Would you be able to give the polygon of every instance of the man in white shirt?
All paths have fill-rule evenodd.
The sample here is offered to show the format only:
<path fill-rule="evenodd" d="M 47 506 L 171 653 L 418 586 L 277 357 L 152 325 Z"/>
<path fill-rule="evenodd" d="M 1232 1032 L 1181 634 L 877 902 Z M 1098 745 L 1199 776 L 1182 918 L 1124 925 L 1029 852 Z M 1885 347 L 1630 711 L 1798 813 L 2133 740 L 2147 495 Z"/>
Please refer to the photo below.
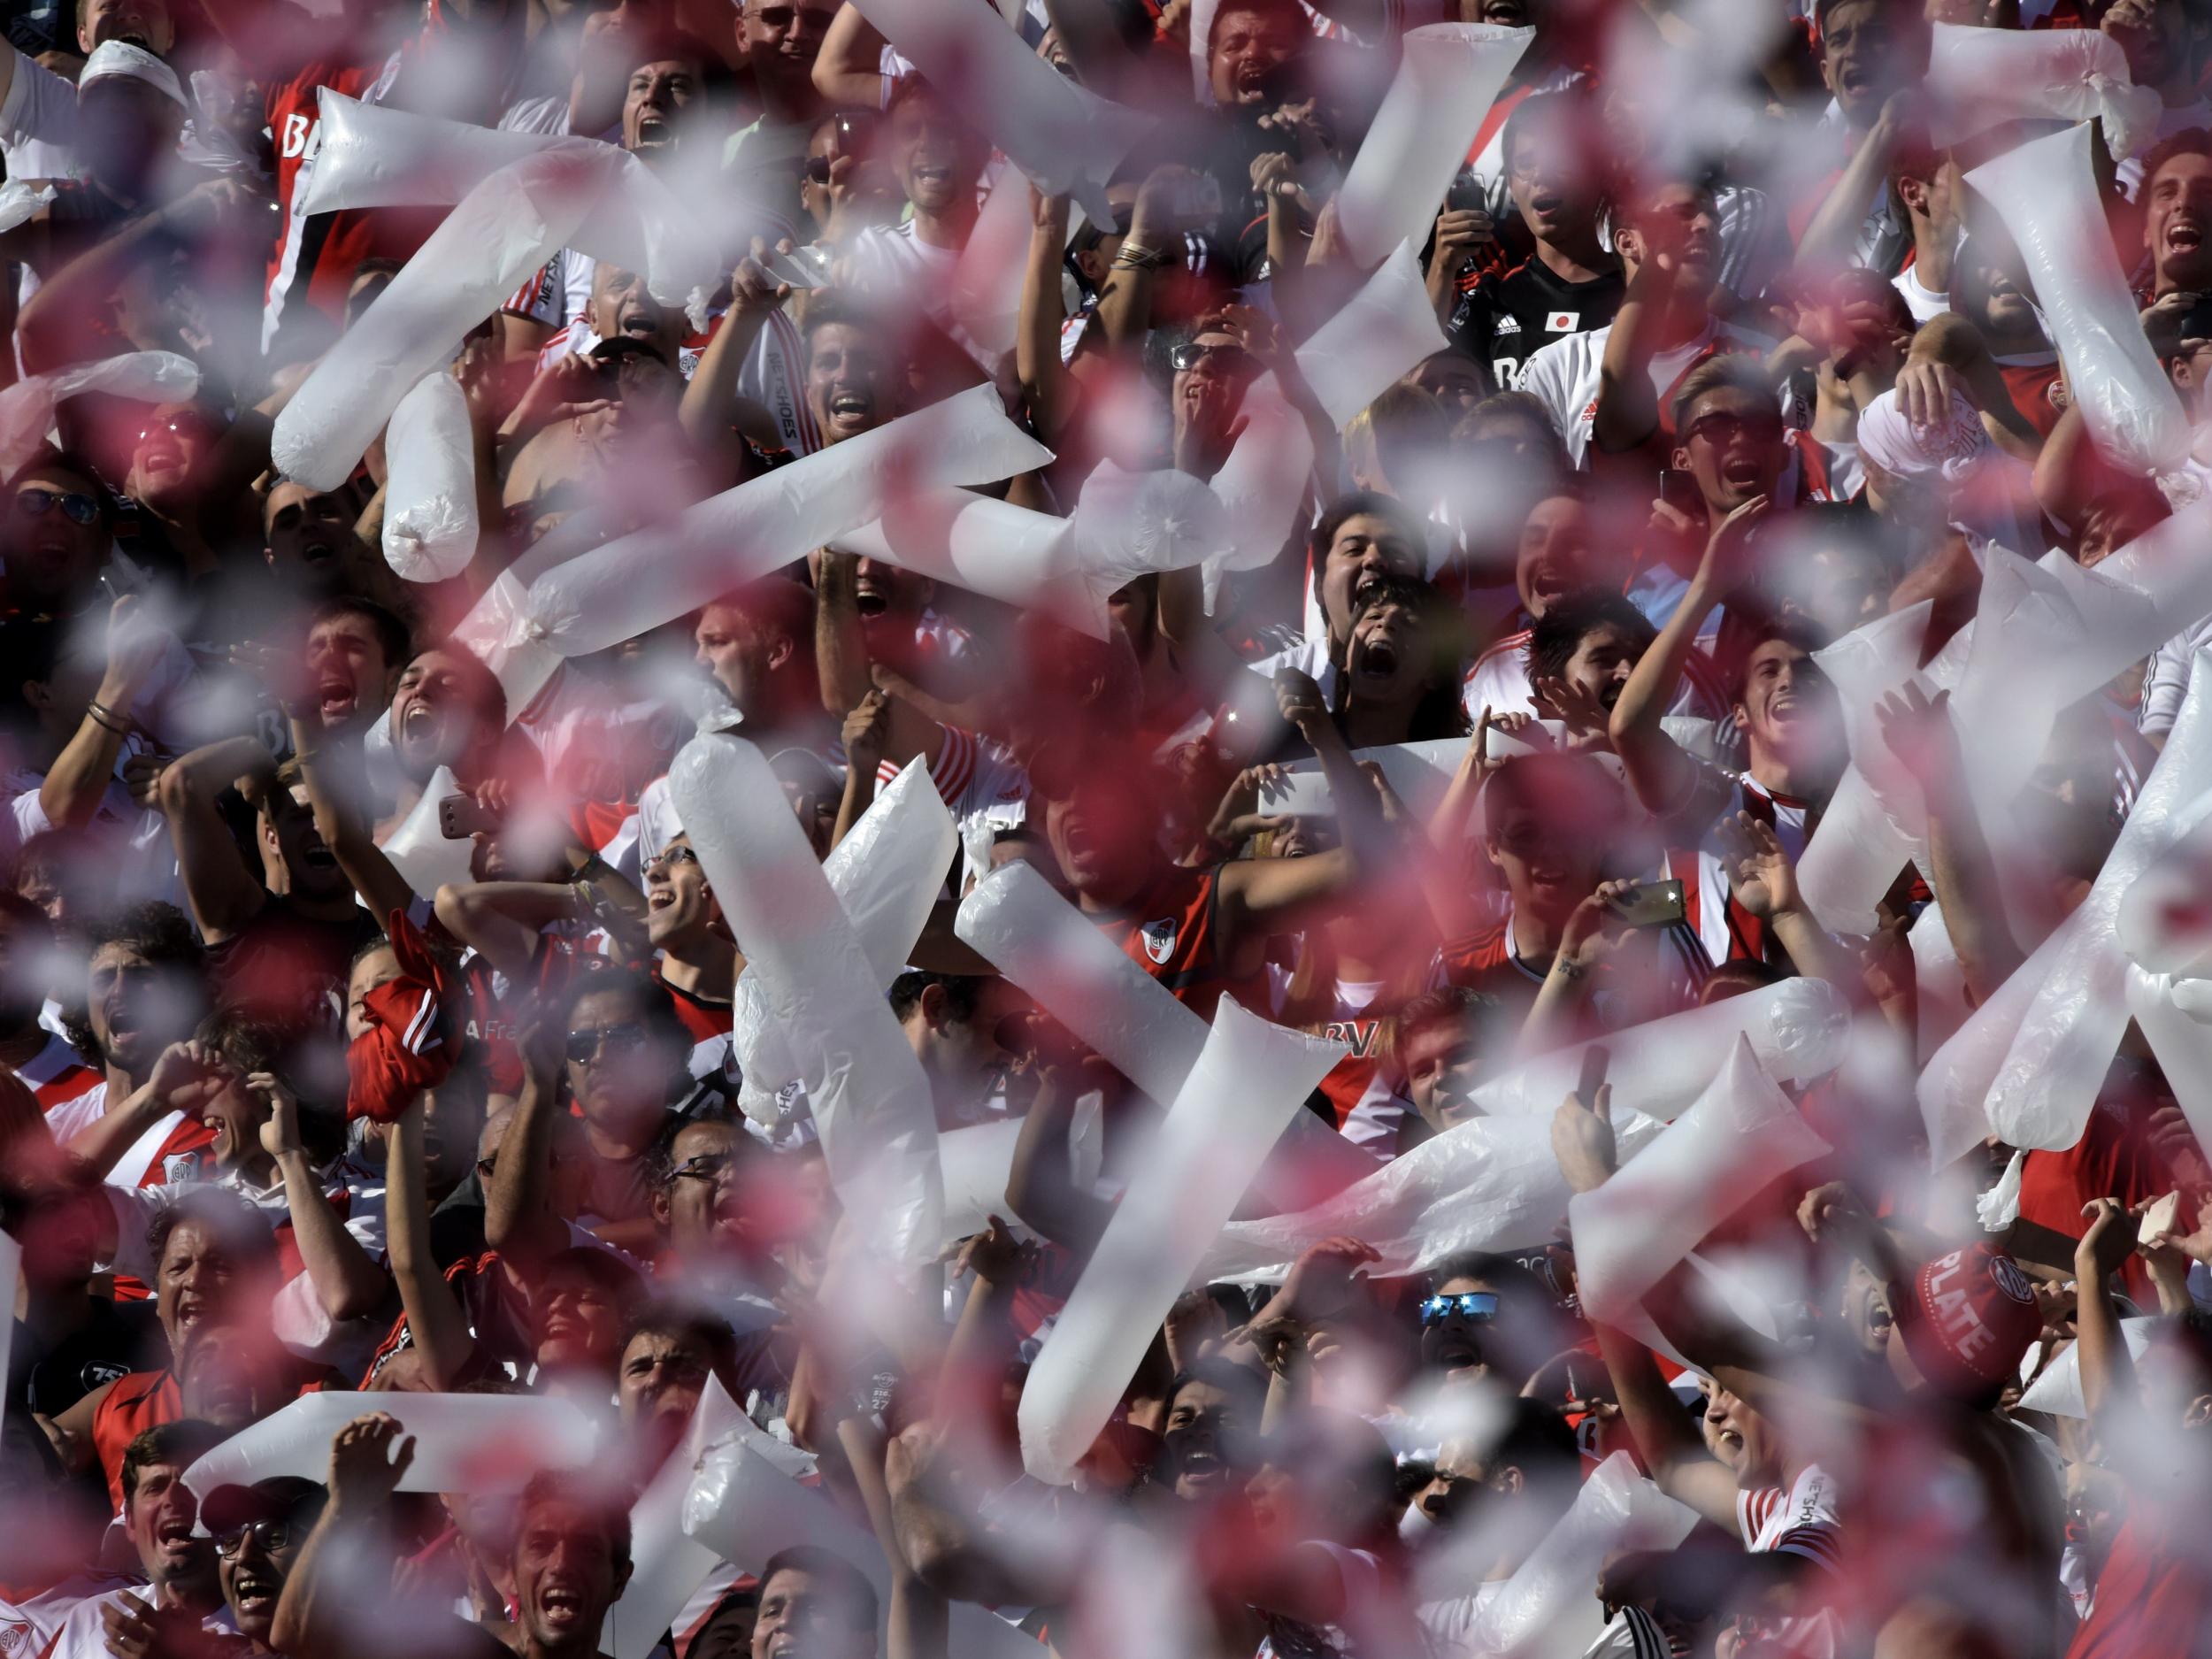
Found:
<path fill-rule="evenodd" d="M 1700 358 L 1745 336 L 1709 315 L 1707 305 L 1720 251 L 1719 226 L 1710 191 L 1701 185 L 1672 181 L 1618 204 L 1613 234 L 1626 280 L 1625 297 L 1612 323 L 1602 328 L 1565 336 L 1543 346 L 1527 359 L 1517 388 L 1541 401 L 1578 468 L 1591 466 L 1593 451 L 1612 455 L 1636 449 L 1663 431 L 1663 413 L 1680 377 Z"/>
<path fill-rule="evenodd" d="M 28 1645 L 6 1649 L 11 1655 L 47 1654 L 60 1659 L 111 1659 L 111 1638 L 123 1624 L 141 1619 L 157 1625 L 173 1621 L 191 1631 L 223 1609 L 212 1540 L 194 1534 L 197 1502 L 182 1479 L 185 1470 L 225 1437 L 222 1431 L 201 1421 L 185 1420 L 150 1427 L 129 1443 L 121 1461 L 122 1524 L 143 1577 L 103 1573 L 70 1580 L 12 1612 L 0 1605 L 0 1635 L 19 1623 L 28 1626 L 34 1639 Z"/>

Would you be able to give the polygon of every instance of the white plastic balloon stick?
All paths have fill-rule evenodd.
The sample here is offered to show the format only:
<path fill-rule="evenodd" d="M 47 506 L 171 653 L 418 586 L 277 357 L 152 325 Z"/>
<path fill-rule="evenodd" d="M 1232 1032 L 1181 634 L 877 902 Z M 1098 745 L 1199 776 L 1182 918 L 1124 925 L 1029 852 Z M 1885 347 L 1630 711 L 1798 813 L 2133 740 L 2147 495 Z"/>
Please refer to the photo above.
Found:
<path fill-rule="evenodd" d="M 368 104 L 324 86 L 317 93 L 319 135 L 312 167 L 309 168 L 300 211 L 310 216 L 339 211 L 452 204 L 498 170 L 557 146 L 593 143 L 596 141 L 491 128 L 380 104 Z"/>
<path fill-rule="evenodd" d="M 2212 817 L 2200 803 L 2190 810 L 2193 822 L 2150 864 L 2123 896 L 2115 918 L 2116 936 L 2123 951 L 2143 969 L 2154 973 L 2181 973 L 2197 969 L 2212 952 Z"/>
<path fill-rule="evenodd" d="M 955 933 L 1153 1100 L 1165 1107 L 1177 1098 L 1204 1047 L 1209 1027 L 1053 889 L 1026 862 L 1014 862 L 986 876 L 961 903 Z M 1310 1114 L 1294 1116 L 1279 1153 L 1256 1185 L 1271 1202 L 1302 1207 L 1316 1191 L 1336 1191 L 1372 1172 L 1373 1160 Z"/>
<path fill-rule="evenodd" d="M 0 1284 L 15 1285 L 18 1281 L 21 1256 L 20 1247 L 13 1237 L 0 1231 Z M 14 1322 L 12 1316 L 4 1329 L 0 1329 L 0 1378 L 8 1375 L 7 1367 L 11 1361 Z M 4 1400 L 0 1398 L 0 1426 L 4 1426 L 6 1412 Z"/>
<path fill-rule="evenodd" d="M 879 1249 L 895 1263 L 916 1263 L 933 1257 L 941 1240 L 942 1190 L 930 1086 L 891 1010 L 850 923 L 786 802 L 781 786 L 756 745 L 731 733 L 703 733 L 680 750 L 668 774 L 677 811 L 716 898 L 799 1064 L 830 1175 L 848 1214 L 870 1230 Z"/>
<path fill-rule="evenodd" d="M 2162 752 L 2144 784 L 2089 894 L 2058 932 L 2067 943 L 2033 979 L 2034 994 L 1989 1092 L 1987 1111 L 1992 1126 L 2007 1143 L 2023 1148 L 2065 1149 L 2078 1141 L 2127 1023 L 2125 967 L 2114 926 L 2122 899 L 2147 868 L 2193 822 L 2193 810 L 2212 787 L 2212 666 L 2200 651 L 2186 700 Z"/>
<path fill-rule="evenodd" d="M 433 773 L 417 803 L 381 845 L 384 854 L 419 897 L 433 901 L 441 885 L 467 885 L 472 879 L 470 869 L 473 845 L 469 838 L 445 838 L 439 818 L 439 803 L 460 790 L 451 769 L 442 765 Z"/>
<path fill-rule="evenodd" d="M 1571 1200 L 1569 1216 L 1582 1303 L 1593 1318 L 1615 1323 L 1722 1222 L 1777 1177 L 1831 1150 L 1762 1068 L 1746 1041 L 1740 1036 L 1721 1073 L 1696 1102 L 1601 1187 Z"/>
<path fill-rule="evenodd" d="M 1437 320 L 1436 307 L 1424 283 L 1414 242 L 1402 242 L 1337 312 L 1322 324 L 1294 353 L 1298 366 L 1332 421 L 1340 430 L 1391 384 L 1448 344 Z"/>
<path fill-rule="evenodd" d="M 2131 964 L 2127 970 L 2126 1006 L 2148 1043 L 2170 1089 L 2200 1144 L 2212 1144 L 2212 1026 L 2175 1005 L 2173 979 L 2168 975 L 2149 973 Z M 2205 980 L 2183 982 L 2203 987 Z"/>
<path fill-rule="evenodd" d="M 445 581 L 461 574 L 474 554 L 480 532 L 473 434 L 465 391 L 451 374 L 439 369 L 429 373 L 399 401 L 387 430 L 386 451 L 388 471 L 381 545 L 389 565 L 404 580 L 419 582 Z"/>
<path fill-rule="evenodd" d="M 737 487 L 689 509 L 673 525 L 641 530 L 583 554 L 540 577 L 530 589 L 527 636 L 570 656 L 589 655 L 657 627 L 789 563 L 798 552 L 827 543 L 885 513 L 895 492 L 994 482 L 1047 464 L 1053 456 L 1006 419 L 995 389 L 982 384 Z"/>
<path fill-rule="evenodd" d="M 607 1612 L 601 1639 L 603 1650 L 614 1659 L 647 1659 L 693 1594 L 717 1566 L 719 1558 L 683 1530 L 685 1505 L 708 1448 L 734 1435 L 743 1413 L 711 1373 L 682 1440 L 630 1509 L 634 1572 L 619 1600 Z"/>
<path fill-rule="evenodd" d="M 992 369 L 1014 348 L 1033 227 L 1030 180 L 1017 168 L 1004 167 L 993 184 L 953 270 L 948 298 L 956 337 L 986 369 Z"/>
<path fill-rule="evenodd" d="M 1832 933 L 1870 934 L 1877 926 L 1877 904 L 1912 855 L 1913 843 L 1883 804 L 1901 795 L 1916 800 L 1916 786 L 1901 773 L 1881 735 L 1876 710 L 1882 697 L 1905 682 L 1916 666 L 1932 603 L 1926 601 L 1865 624 L 1814 655 L 1838 692 L 1852 760 L 1798 864 L 1800 892 L 1816 918 Z"/>
<path fill-rule="evenodd" d="M 1302 1251 L 1333 1236 L 1356 1236 L 1380 1253 L 1374 1274 L 1390 1276 L 1427 1272 L 1455 1254 L 1514 1248 L 1530 1240 L 1549 1237 L 1566 1215 L 1571 1193 L 1555 1163 L 1548 1118 L 1533 1116 L 1469 1119 L 1434 1137 L 1316 1206 L 1291 1213 L 1229 1222 L 1207 1252 L 1197 1276 L 1204 1281 L 1281 1282 Z M 1656 1122 L 1629 1113 L 1619 1130 L 1619 1154 L 1626 1161 L 1660 1131 Z"/>
<path fill-rule="evenodd" d="M 1021 36 L 980 6 L 941 4 L 941 0 L 854 0 L 855 8 L 970 121 L 1048 196 L 1071 195 L 1095 223 L 1112 221 L 1103 187 L 1114 170 L 1148 127 L 1144 117 L 1096 96 L 1057 73 L 1024 42 Z"/>
<path fill-rule="evenodd" d="M 1204 1047 L 1051 1332 L 1025 1384 L 1018 1416 L 1024 1463 L 1032 1476 L 1056 1484 L 1069 1484 L 1078 1461 L 1090 1449 L 1165 1317 L 1292 1115 L 1302 1111 L 1305 1096 L 1345 1052 L 1344 1045 L 1271 1025 L 1224 999 Z"/>
<path fill-rule="evenodd" d="M 883 989 L 902 971 L 933 908 L 958 847 L 957 831 L 922 760 L 917 757 L 878 795 L 821 869 L 850 924 L 875 983 Z M 749 965 L 735 986 L 733 1037 L 741 1064 L 741 1105 L 759 1122 L 775 1122 L 779 1092 L 803 1080 L 803 1071 L 773 1013 L 773 1001 Z"/>
<path fill-rule="evenodd" d="M 189 401 L 200 385 L 199 369 L 189 358 L 165 351 L 143 351 L 103 358 L 22 380 L 0 391 L 0 467 L 10 477 L 29 463 L 47 441 L 59 402 L 85 392 L 96 392 L 151 403 Z"/>
<path fill-rule="evenodd" d="M 1930 903 L 1913 919 L 1907 939 L 1913 958 L 1917 1014 L 1916 1024 L 1916 1063 L 1923 1068 L 1961 1026 L 1970 1011 L 1963 971 L 1939 903 Z"/>
<path fill-rule="evenodd" d="M 550 1396 L 501 1396 L 391 1391 L 375 1395 L 334 1391 L 305 1394 L 210 1449 L 184 1471 L 185 1485 L 202 1499 L 218 1487 L 289 1476 L 320 1482 L 328 1479 L 332 1439 L 345 1425 L 373 1410 L 388 1413 L 416 1440 L 415 1456 L 396 1486 L 399 1491 L 487 1494 L 518 1492 L 541 1471 L 588 1467 L 603 1450 L 595 1420 L 573 1402 Z"/>
<path fill-rule="evenodd" d="M 1578 1084 L 1585 1051 L 1597 1046 L 1610 1054 L 1608 1073 L 1616 1112 L 1638 1111 L 1665 1122 L 1693 1104 L 1718 1074 L 1740 1035 L 1770 1077 L 1784 1082 L 1809 1082 L 1841 1064 L 1849 1039 L 1850 1011 L 1840 993 L 1824 981 L 1801 977 L 1554 1051 L 1476 1087 L 1473 1102 L 1487 1115 L 1551 1114 Z"/>
<path fill-rule="evenodd" d="M 312 370 L 277 419 L 272 439 L 272 459 L 282 476 L 323 491 L 345 481 L 404 393 L 428 373 L 450 363 L 469 332 L 496 311 L 526 278 L 569 242 L 601 195 L 619 174 L 615 165 L 565 150 L 529 157 L 491 175 L 467 194 L 377 298 Z"/>
<path fill-rule="evenodd" d="M 1102 641 L 1109 636 L 1103 595 L 1094 594 L 1077 566 L 1073 549 L 1076 523 L 964 489 L 916 491 L 889 518 L 879 518 L 838 538 L 835 547 L 1018 607 L 1042 609 L 1067 625 Z"/>
<path fill-rule="evenodd" d="M 2154 136 L 2162 106 L 2156 89 L 2133 86 L 2124 51 L 2116 39 L 2094 30 L 2021 30 L 1966 27 L 1935 23 L 1927 75 L 1920 88 L 1929 103 L 1929 141 L 1941 150 L 2007 122 L 2024 119 L 2101 120 L 2110 155 L 2126 157 Z"/>
<path fill-rule="evenodd" d="M 2089 128 L 2077 126 L 2016 147 L 1965 174 L 1965 181 L 1998 212 L 2023 257 L 2039 305 L 2063 360 L 2072 396 L 2098 446 L 2114 463 L 2154 478 L 2179 469 L 2188 452 L 2189 423 L 2144 334 L 2113 242 L 2092 165 Z"/>
<path fill-rule="evenodd" d="M 1337 202 L 1340 231 L 1354 261 L 1363 267 L 1380 261 L 1402 242 L 1425 246 L 1451 181 L 1512 70 L 1534 39 L 1533 29 L 1438 23 L 1406 31 L 1397 72 L 1346 175 Z"/>
<path fill-rule="evenodd" d="M 614 168 L 617 185 L 590 208 L 570 244 L 581 252 L 644 275 L 657 303 L 684 307 L 702 283 L 711 287 L 723 273 L 714 242 L 695 204 L 687 207 L 653 170 L 634 157 L 599 140 L 497 130 L 354 99 L 323 87 L 318 93 L 319 139 L 299 212 L 308 215 L 345 210 L 454 204 L 498 170 L 534 156 L 560 150 L 590 165 Z M 741 224 L 727 227 L 733 247 L 745 244 Z M 704 326 L 703 309 L 694 324 Z"/>
<path fill-rule="evenodd" d="M 1571 1507 L 1481 1609 L 1471 1632 L 1471 1651 L 1502 1659 L 1581 1654 L 1595 1644 L 1605 1623 L 1604 1609 L 1590 1590 L 1609 1558 L 1624 1550 L 1671 1550 L 1681 1543 L 1697 1522 L 1696 1513 L 1669 1497 L 1639 1472 L 1632 1455 L 1623 1450 L 1609 1456 L 1580 1488 Z"/>
<path fill-rule="evenodd" d="M 865 1574 L 878 1593 L 879 1625 L 890 1605 L 891 1575 L 872 1532 L 841 1511 L 823 1490 L 801 1480 L 808 1458 L 771 1437 L 737 1411 L 728 1432 L 703 1448 L 683 1507 L 683 1529 L 698 1546 L 748 1573 L 757 1574 L 772 1557 L 790 1546 L 806 1544 L 830 1550 Z M 949 1610 L 949 1650 L 983 1659 L 1034 1659 L 1035 1640 L 979 1605 L 955 1601 Z M 709 1379 L 707 1395 L 721 1393 L 719 1382 Z"/>
<path fill-rule="evenodd" d="M 1228 542 L 1217 558 L 1223 570 L 1254 569 L 1276 558 L 1290 534 L 1315 463 L 1313 444 L 1303 420 L 1284 397 L 1272 373 L 1262 376 L 1248 388 L 1239 414 L 1246 426 L 1210 485 L 1220 504 Z"/>

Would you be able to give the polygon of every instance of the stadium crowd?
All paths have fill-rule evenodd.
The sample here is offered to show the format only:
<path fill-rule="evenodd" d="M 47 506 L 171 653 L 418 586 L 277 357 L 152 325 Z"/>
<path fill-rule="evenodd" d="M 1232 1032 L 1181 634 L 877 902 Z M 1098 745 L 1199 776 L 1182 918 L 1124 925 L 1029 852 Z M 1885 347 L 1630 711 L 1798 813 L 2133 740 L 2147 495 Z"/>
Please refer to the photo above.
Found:
<path fill-rule="evenodd" d="M 2212 620 L 2212 511 L 2191 443 L 2212 367 L 2212 6 L 2204 0 L 6 0 L 0 58 L 0 1283 L 14 1289 L 0 1409 L 0 1657 L 972 1659 L 1046 1642 L 1070 1659 L 1662 1655 L 1740 1659 L 2175 1659 L 2212 1653 L 2212 1043 L 2195 1041 L 2212 723 L 2191 674 Z M 1308 1064 L 1308 1085 L 1271 1094 L 1240 1041 Z"/>

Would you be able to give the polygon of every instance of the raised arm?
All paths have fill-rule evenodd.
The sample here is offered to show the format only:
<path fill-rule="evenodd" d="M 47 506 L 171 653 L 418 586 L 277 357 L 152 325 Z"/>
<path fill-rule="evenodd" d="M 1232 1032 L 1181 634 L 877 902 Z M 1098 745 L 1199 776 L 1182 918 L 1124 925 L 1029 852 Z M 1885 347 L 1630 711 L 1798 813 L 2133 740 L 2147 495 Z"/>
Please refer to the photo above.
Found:
<path fill-rule="evenodd" d="M 761 263 L 768 250 L 764 239 L 753 238 L 750 256 L 740 261 L 731 276 L 730 303 L 684 392 L 678 411 L 679 425 L 702 454 L 720 456 L 732 462 L 732 476 L 742 457 L 733 451 L 731 438 L 734 416 L 746 408 L 738 393 L 739 377 L 767 319 L 788 299 L 791 289 L 770 277 Z"/>
<path fill-rule="evenodd" d="M 419 1094 L 395 1121 L 387 1145 L 387 1243 L 389 1267 L 427 1383 L 435 1389 L 449 1389 L 462 1373 L 475 1347 L 465 1316 L 439 1269 L 432 1250 L 423 1130 L 426 1106 Z"/>
<path fill-rule="evenodd" d="M 283 1184 L 288 1210 L 304 1270 L 327 1316 L 334 1322 L 360 1317 L 373 1311 L 382 1301 L 388 1283 L 385 1274 L 346 1227 L 332 1206 L 307 1156 L 298 1125 L 298 1103 L 292 1092 L 269 1072 L 255 1072 L 244 1079 L 246 1089 L 268 1100 L 272 1112 L 260 1132 L 263 1147 L 273 1158 Z"/>
<path fill-rule="evenodd" d="M 1076 1181 L 1069 1141 L 1076 1104 L 1088 1090 L 1113 1075 L 1102 1060 L 1039 1054 L 1042 1069 L 1038 1087 L 1018 1138 L 1004 1198 L 1016 1217 L 1043 1236 L 1087 1260 L 1113 1214 L 1113 1206 Z"/>
<path fill-rule="evenodd" d="M 219 944 L 234 935 L 260 913 L 269 901 L 265 887 L 244 864 L 236 843 L 215 803 L 223 790 L 245 779 L 265 787 L 273 784 L 273 759 L 257 738 L 240 735 L 191 750 L 163 770 L 155 792 L 178 857 L 180 878 L 194 918 L 208 944 Z"/>
<path fill-rule="evenodd" d="M 551 1148 L 555 1121 L 559 1110 L 557 1032 L 543 1013 L 522 1036 L 525 1082 L 506 1132 L 487 1196 L 485 1234 L 487 1246 L 525 1263 L 547 1258 L 566 1246 L 569 1230 L 554 1206 L 551 1174 Z"/>
<path fill-rule="evenodd" d="M 2108 1198 L 2099 1198 L 2083 1208 L 2088 1223 L 2076 1249 L 2077 1311 L 2079 1371 L 2086 1409 L 2106 1448 L 2119 1451 L 2141 1432 L 2139 1386 L 2108 1283 L 2134 1249 L 2141 1221 L 2141 1210 L 2132 1210 Z"/>
<path fill-rule="evenodd" d="M 80 829 L 91 823 L 113 778 L 123 742 L 131 727 L 133 704 L 165 649 L 166 636 L 140 613 L 137 597 L 126 595 L 115 601 L 110 614 L 106 667 L 98 688 L 75 731 L 42 780 L 39 791 L 40 811 L 55 829 Z"/>
<path fill-rule="evenodd" d="M 880 71 L 882 50 L 887 42 L 854 5 L 842 4 L 826 31 L 810 73 L 816 91 L 833 107 L 879 110 L 886 100 L 888 87 Z"/>
<path fill-rule="evenodd" d="M 1641 806 L 1655 817 L 1663 818 L 1683 810 L 1694 787 L 1696 764 L 1665 733 L 1662 721 L 1675 695 L 1702 620 L 1716 605 L 1725 602 L 1736 587 L 1749 537 L 1768 513 L 1768 498 L 1760 495 L 1734 508 L 1709 534 L 1704 552 L 1682 601 L 1636 665 L 1614 707 L 1607 733 Z"/>
<path fill-rule="evenodd" d="M 460 941 L 479 950 L 501 972 L 513 977 L 526 972 L 541 948 L 546 926 L 578 918 L 580 900 L 575 887 L 560 883 L 500 881 L 442 886 L 434 898 L 435 913 L 442 925 Z"/>
<path fill-rule="evenodd" d="M 1061 357 L 1061 337 L 1066 316 L 1062 280 L 1071 204 L 1065 196 L 1047 198 L 1031 186 L 1033 227 L 1025 265 L 1016 343 L 1016 373 L 1029 400 L 1033 419 L 1041 442 L 1056 448 L 1071 397 L 1070 376 Z"/>
<path fill-rule="evenodd" d="M 342 761 L 336 753 L 325 747 L 323 727 L 311 708 L 303 703 L 288 702 L 293 744 L 318 833 L 372 914 L 380 919 L 411 910 L 416 897 L 411 886 L 374 841 L 367 814 L 353 804 L 365 791 L 365 780 L 357 775 L 341 781 Z"/>

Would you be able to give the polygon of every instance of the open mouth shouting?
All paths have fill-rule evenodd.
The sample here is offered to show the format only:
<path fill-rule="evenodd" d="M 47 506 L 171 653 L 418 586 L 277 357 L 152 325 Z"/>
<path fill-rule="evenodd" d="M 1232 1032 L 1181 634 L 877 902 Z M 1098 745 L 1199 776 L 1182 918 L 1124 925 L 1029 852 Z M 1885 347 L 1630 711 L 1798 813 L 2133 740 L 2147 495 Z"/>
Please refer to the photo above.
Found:
<path fill-rule="evenodd" d="M 849 436 L 872 429 L 876 423 L 876 404 L 872 396 L 858 388 L 841 387 L 833 392 L 827 402 L 830 429 L 835 436 Z"/>
<path fill-rule="evenodd" d="M 2175 213 L 2165 224 L 2162 239 L 2167 255 L 2186 257 L 2198 253 L 2204 245 L 2203 227 L 2193 216 L 2185 211 Z"/>
<path fill-rule="evenodd" d="M 657 112 L 641 112 L 637 125 L 636 150 L 663 150 L 673 147 L 676 141 L 676 133 L 672 123 L 665 115 Z"/>
<path fill-rule="evenodd" d="M 649 307 L 641 302 L 630 301 L 621 306 L 618 319 L 618 333 L 619 336 L 649 343 L 657 342 L 661 331 L 661 320 Z"/>
<path fill-rule="evenodd" d="M 586 1616 L 587 1599 L 579 1589 L 565 1581 L 541 1585 L 537 1600 L 541 1621 L 550 1632 L 572 1632 L 580 1629 Z"/>

